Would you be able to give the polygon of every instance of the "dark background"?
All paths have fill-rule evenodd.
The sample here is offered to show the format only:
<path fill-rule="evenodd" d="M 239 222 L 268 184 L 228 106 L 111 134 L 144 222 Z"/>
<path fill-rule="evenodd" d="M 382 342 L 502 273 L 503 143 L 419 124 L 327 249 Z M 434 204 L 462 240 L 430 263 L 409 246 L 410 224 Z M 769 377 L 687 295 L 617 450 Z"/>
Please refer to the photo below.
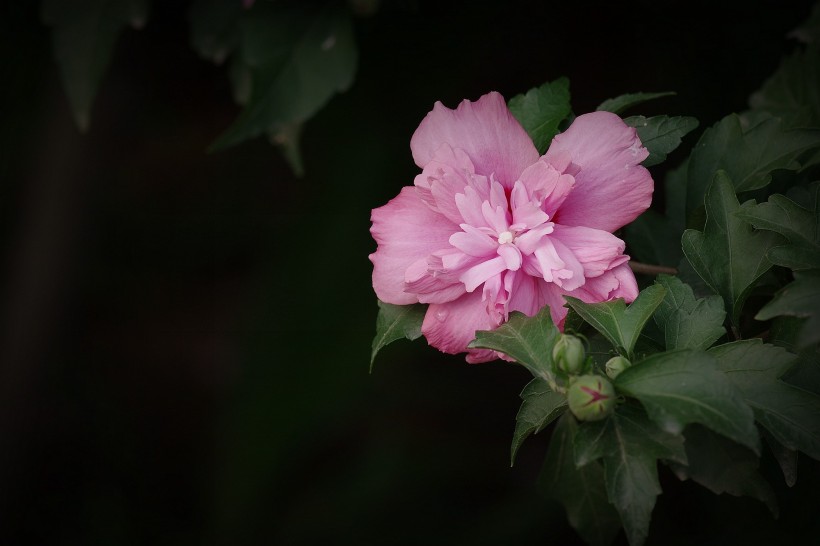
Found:
<path fill-rule="evenodd" d="M 367 374 L 376 310 L 367 255 L 376 248 L 368 233 L 370 210 L 392 197 L 417 174 L 409 151 L 409 137 L 437 99 L 450 107 L 494 89 L 508 97 L 555 78 L 568 75 L 577 114 L 623 92 L 675 90 L 678 96 L 645 106 L 640 113 L 695 115 L 704 127 L 746 106 L 746 100 L 795 46 L 785 35 L 809 15 L 810 2 L 749 2 L 731 10 L 713 2 L 452 2 L 384 0 L 376 15 L 355 20 L 360 59 L 355 84 L 309 121 L 302 139 L 307 176 L 295 179 L 279 153 L 261 138 L 213 155 L 205 150 L 237 115 L 225 69 L 200 59 L 189 45 L 186 1 L 155 1 L 145 29 L 123 32 L 101 87 L 85 137 L 74 126 L 46 28 L 40 22 L 37 2 L 5 2 L 0 9 L 0 214 L 2 324 L 0 357 L 0 544 L 570 544 L 577 540 L 559 505 L 540 494 L 535 484 L 549 435 L 545 432 L 526 443 L 514 468 L 508 468 L 509 444 L 526 372 L 505 362 L 472 366 L 418 343 L 399 342 L 380 353 L 373 375 Z M 768 544 L 817 535 L 818 463 L 803 457 L 797 485 L 789 491 L 768 454 L 762 464 L 782 503 L 778 521 L 757 501 L 714 495 L 661 469 L 664 494 L 657 499 L 650 544 Z M 673 166 L 688 153 L 696 134 L 668 162 Z M 652 172 L 662 181 L 663 165 Z"/>

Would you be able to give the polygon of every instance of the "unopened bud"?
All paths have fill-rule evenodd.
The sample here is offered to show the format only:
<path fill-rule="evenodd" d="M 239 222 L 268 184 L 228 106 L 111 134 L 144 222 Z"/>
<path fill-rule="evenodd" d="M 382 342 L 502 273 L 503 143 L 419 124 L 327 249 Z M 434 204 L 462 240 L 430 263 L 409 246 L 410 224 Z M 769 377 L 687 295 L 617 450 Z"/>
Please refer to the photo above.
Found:
<path fill-rule="evenodd" d="M 585 352 L 583 344 L 579 338 L 571 335 L 562 334 L 553 349 L 552 353 L 553 361 L 556 371 L 560 371 L 567 374 L 574 375 L 582 373 L 585 361 Z"/>
<path fill-rule="evenodd" d="M 582 421 L 595 421 L 604 419 L 614 411 L 616 401 L 614 388 L 609 380 L 600 375 L 585 375 L 579 377 L 570 385 L 567 395 L 569 408 L 576 418 Z"/>
<path fill-rule="evenodd" d="M 631 362 L 627 359 L 621 356 L 615 356 L 607 361 L 605 365 L 606 374 L 613 380 L 622 372 L 626 369 L 631 366 Z"/>

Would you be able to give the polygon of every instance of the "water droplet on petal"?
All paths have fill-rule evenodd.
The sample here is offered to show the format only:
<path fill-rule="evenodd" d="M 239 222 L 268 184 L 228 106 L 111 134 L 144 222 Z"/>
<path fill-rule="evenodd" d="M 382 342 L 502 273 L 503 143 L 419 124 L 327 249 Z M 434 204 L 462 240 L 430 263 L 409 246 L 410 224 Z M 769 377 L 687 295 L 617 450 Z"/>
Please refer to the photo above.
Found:
<path fill-rule="evenodd" d="M 434 315 L 435 317 L 439 322 L 443 322 L 447 319 L 448 315 L 448 311 L 444 309 L 441 309 L 436 311 Z"/>

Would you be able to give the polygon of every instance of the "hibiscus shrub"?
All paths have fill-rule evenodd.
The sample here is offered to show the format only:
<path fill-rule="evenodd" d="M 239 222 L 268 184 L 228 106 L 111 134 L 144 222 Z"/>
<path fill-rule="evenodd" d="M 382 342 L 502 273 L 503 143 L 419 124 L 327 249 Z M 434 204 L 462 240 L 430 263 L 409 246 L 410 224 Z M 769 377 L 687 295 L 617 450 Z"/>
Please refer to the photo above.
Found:
<path fill-rule="evenodd" d="M 525 439 L 554 423 L 541 481 L 545 491 L 564 505 L 570 523 L 589 544 L 610 544 L 622 526 L 631 545 L 646 540 L 659 486 L 657 463 L 667 464 L 681 480 L 690 479 L 717 493 L 754 497 L 777 515 L 777 498 L 757 467 L 764 450 L 777 460 L 789 485 L 795 483 L 797 451 L 820 460 L 820 159 L 820 111 L 804 74 L 815 73 L 820 44 L 804 33 L 796 35 L 808 44 L 778 70 L 750 100 L 751 110 L 727 116 L 703 132 L 688 158 L 665 178 L 666 214 L 649 209 L 654 183 L 647 168 L 662 162 L 698 124 L 694 117 L 618 116 L 668 93 L 635 93 L 603 102 L 596 112 L 572 116 L 567 79 L 556 80 L 505 102 L 496 92 L 452 110 L 437 102 L 410 140 L 413 158 L 422 172 L 389 203 L 373 211 L 373 285 L 380 304 L 371 362 L 382 347 L 398 339 L 425 337 L 430 345 L 449 354 L 465 353 L 469 363 L 501 358 L 524 366 L 534 377 L 523 389 L 511 449 L 512 461 Z"/>

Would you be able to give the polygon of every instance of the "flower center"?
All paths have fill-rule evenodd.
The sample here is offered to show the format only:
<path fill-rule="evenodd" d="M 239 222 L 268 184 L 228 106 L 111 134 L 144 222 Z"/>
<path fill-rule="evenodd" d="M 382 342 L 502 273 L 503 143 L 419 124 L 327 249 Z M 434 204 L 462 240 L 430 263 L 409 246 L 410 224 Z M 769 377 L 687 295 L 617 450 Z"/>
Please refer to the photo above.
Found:
<path fill-rule="evenodd" d="M 504 231 L 499 234 L 497 240 L 500 245 L 507 244 L 505 243 L 510 243 L 515 239 L 514 234 L 510 231 Z"/>

